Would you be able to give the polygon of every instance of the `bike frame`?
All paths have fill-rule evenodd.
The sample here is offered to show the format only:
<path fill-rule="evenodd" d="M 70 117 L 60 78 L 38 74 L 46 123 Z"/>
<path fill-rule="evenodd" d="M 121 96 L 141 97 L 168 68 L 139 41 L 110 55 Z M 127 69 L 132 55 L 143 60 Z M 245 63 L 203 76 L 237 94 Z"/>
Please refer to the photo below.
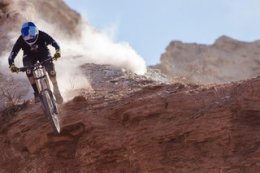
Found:
<path fill-rule="evenodd" d="M 49 61 L 52 61 L 52 57 L 41 62 L 37 62 L 36 64 L 32 66 L 19 68 L 20 71 L 24 72 L 30 70 L 30 72 L 32 71 L 34 79 L 36 83 L 37 88 L 40 94 L 45 90 L 51 90 L 50 87 L 50 85 L 46 70 L 44 66 L 42 64 Z"/>
<path fill-rule="evenodd" d="M 44 66 L 37 66 L 32 70 L 33 72 L 33 76 L 35 80 L 36 84 L 37 87 L 40 94 L 45 90 L 50 90 L 50 85 L 49 80 L 47 74 L 47 73 Z"/>
<path fill-rule="evenodd" d="M 29 72 L 32 72 L 39 94 L 42 106 L 44 113 L 51 122 L 51 124 L 54 130 L 58 133 L 60 133 L 60 126 L 58 116 L 58 111 L 56 103 L 51 90 L 50 85 L 49 79 L 45 68 L 42 64 L 45 62 L 50 61 L 53 59 L 51 58 L 41 62 L 39 62 L 34 65 L 30 67 L 26 67 L 20 68 L 20 71 L 26 72 L 24 71 L 32 70 Z"/>

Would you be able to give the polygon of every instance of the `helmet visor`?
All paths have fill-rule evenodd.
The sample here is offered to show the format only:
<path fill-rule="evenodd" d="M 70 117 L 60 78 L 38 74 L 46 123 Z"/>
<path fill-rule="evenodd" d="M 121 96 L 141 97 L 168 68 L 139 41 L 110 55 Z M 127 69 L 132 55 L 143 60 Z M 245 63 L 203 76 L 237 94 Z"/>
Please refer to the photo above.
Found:
<path fill-rule="evenodd" d="M 28 43 L 32 43 L 33 42 L 37 39 L 38 31 L 36 27 L 24 27 L 26 28 L 22 28 L 22 31 L 21 29 L 23 39 Z"/>

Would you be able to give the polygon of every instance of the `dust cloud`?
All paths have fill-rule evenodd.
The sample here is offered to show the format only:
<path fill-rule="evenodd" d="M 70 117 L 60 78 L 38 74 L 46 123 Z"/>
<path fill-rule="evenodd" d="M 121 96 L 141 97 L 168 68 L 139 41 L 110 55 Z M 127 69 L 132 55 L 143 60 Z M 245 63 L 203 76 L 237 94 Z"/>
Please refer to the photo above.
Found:
<path fill-rule="evenodd" d="M 79 33 L 75 33 L 75 37 L 66 35 L 60 27 L 58 27 L 54 24 L 48 23 L 37 16 L 31 14 L 38 14 L 33 12 L 33 7 L 28 6 L 24 12 L 22 18 L 27 19 L 20 24 L 21 26 L 23 22 L 32 21 L 38 26 L 39 30 L 46 32 L 57 41 L 61 48 L 61 53 L 62 57 L 56 62 L 54 62 L 56 67 L 58 81 L 62 95 L 65 97 L 65 101 L 71 98 L 71 93 L 83 89 L 88 89 L 92 90 L 91 86 L 90 86 L 86 76 L 80 67 L 86 63 L 107 64 L 126 69 L 140 75 L 146 73 L 146 65 L 144 59 L 126 42 L 115 42 L 107 35 L 97 30 L 82 20 L 78 27 Z M 14 75 L 9 72 L 7 59 L 12 48 L 1 54 L 0 62 L 1 72 L 9 76 Z M 17 28 L 17 32 L 9 34 L 11 42 L 15 43 L 20 34 L 20 28 Z M 15 60 L 15 64 L 20 67 L 22 66 L 22 51 L 20 51 Z M 17 79 L 25 79 L 26 75 L 19 74 L 14 76 Z M 54 48 L 49 46 L 52 55 L 55 53 Z M 32 96 L 32 91 L 28 94 Z M 30 15 L 26 15 L 28 11 Z"/>

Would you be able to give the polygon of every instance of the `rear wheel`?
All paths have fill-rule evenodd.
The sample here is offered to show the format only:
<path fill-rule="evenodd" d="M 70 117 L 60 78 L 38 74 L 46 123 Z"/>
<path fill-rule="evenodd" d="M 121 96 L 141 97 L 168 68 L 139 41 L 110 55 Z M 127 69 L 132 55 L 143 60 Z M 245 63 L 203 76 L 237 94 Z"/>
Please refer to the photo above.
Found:
<path fill-rule="evenodd" d="M 44 90 L 41 94 L 41 100 L 44 108 L 44 112 L 48 118 L 51 123 L 52 126 L 56 133 L 60 133 L 60 126 L 59 122 L 58 113 L 57 107 L 55 102 L 54 99 L 52 92 L 49 90 Z"/>

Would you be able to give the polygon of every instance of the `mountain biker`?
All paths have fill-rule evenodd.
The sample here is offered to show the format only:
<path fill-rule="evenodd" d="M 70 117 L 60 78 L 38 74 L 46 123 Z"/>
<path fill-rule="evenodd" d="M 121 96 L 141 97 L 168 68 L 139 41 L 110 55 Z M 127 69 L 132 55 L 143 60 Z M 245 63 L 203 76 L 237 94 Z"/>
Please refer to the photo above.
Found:
<path fill-rule="evenodd" d="M 39 30 L 33 22 L 27 22 L 22 25 L 21 34 L 18 39 L 14 45 L 8 60 L 9 62 L 11 72 L 19 73 L 19 69 L 14 65 L 14 60 L 21 48 L 23 51 L 23 66 L 31 66 L 38 62 L 37 61 L 41 62 L 47 59 L 51 58 L 50 52 L 47 46 L 51 45 L 55 48 L 56 52 L 53 58 L 55 60 L 61 57 L 60 51 L 60 47 L 54 39 L 45 32 Z M 53 85 L 54 94 L 58 104 L 60 104 L 64 101 L 60 93 L 58 85 L 56 78 L 56 74 L 55 67 L 52 61 L 48 61 L 43 64 L 48 74 Z M 35 101 L 36 103 L 40 101 L 39 97 L 39 93 L 31 70 L 26 70 L 26 74 L 34 91 Z"/>

